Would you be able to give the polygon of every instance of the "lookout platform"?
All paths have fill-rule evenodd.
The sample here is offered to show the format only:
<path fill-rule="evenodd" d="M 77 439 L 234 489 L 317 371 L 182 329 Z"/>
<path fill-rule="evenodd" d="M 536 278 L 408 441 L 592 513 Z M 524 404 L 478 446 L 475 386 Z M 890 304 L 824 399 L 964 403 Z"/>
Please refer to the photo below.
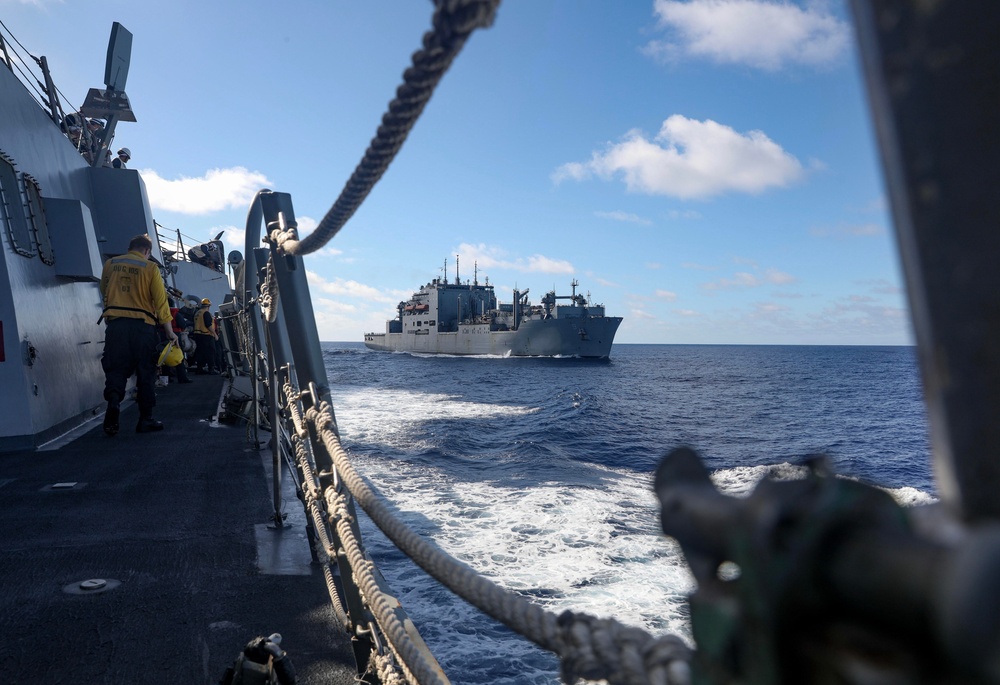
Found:
<path fill-rule="evenodd" d="M 247 442 L 246 426 L 225 426 L 213 421 L 225 379 L 218 376 L 193 376 L 193 383 L 158 388 L 155 416 L 167 426 L 163 432 L 136 435 L 137 406 L 123 405 L 120 434 L 110 439 L 103 434 L 100 415 L 87 432 L 62 447 L 0 454 L 0 501 L 4 530 L 0 543 L 0 670 L 19 683 L 143 683 L 148 684 L 217 683 L 249 639 L 278 632 L 301 683 L 354 683 L 355 668 L 350 642 L 335 620 L 320 566 L 310 565 L 304 529 L 293 523 L 278 531 L 267 525 L 273 518 L 268 479 L 270 456 Z M 104 589 L 85 590 L 81 581 L 104 579 Z M 285 505 L 291 522 L 301 503 L 294 498 Z"/>

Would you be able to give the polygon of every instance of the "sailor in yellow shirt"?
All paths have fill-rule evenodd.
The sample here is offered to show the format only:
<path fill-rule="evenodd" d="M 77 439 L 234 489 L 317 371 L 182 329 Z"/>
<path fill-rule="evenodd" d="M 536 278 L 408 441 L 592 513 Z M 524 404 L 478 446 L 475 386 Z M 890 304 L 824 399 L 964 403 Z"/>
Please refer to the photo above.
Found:
<path fill-rule="evenodd" d="M 161 326 L 167 338 L 177 343 L 164 284 L 157 264 L 149 260 L 153 244 L 146 234 L 132 238 L 126 254 L 105 261 L 100 286 L 104 306 L 103 319 L 107 322 L 102 363 L 106 378 L 104 397 L 108 402 L 103 431 L 111 437 L 119 431 L 120 402 L 124 397 L 128 378 L 135 372 L 137 379 L 136 388 L 140 417 L 135 431 L 141 433 L 163 430 L 163 424 L 152 417 L 155 400 L 157 325 Z"/>
<path fill-rule="evenodd" d="M 214 374 L 218 372 L 216 368 L 216 347 L 218 336 L 214 326 L 214 319 L 210 312 L 211 302 L 207 297 L 201 300 L 201 306 L 194 316 L 194 329 L 192 334 L 196 347 L 193 360 L 198 374 Z"/>

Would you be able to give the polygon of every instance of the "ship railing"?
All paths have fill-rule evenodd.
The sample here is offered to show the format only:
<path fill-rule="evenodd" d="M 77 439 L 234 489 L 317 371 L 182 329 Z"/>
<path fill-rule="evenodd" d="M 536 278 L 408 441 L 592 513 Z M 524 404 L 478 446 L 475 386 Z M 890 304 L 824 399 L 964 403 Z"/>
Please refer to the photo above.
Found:
<path fill-rule="evenodd" d="M 248 244 L 239 315 L 250 351 L 246 356 L 251 368 L 255 425 L 269 427 L 273 471 L 274 525 L 283 525 L 280 477 L 283 463 L 292 467 L 297 493 L 305 507 L 314 559 L 323 566 L 334 613 L 353 642 L 361 682 L 448 683 L 448 678 L 365 551 L 358 524 L 357 504 L 400 550 L 456 595 L 559 657 L 566 683 L 581 677 L 615 683 L 684 683 L 689 649 L 677 636 L 656 637 L 612 619 L 571 612 L 556 615 L 499 586 L 418 535 L 392 511 L 386 499 L 358 473 L 340 439 L 302 257 L 282 252 L 281 237 L 295 234 L 295 220 L 290 195 L 261 190 L 252 204 L 247 223 Z M 253 248 L 252 237 L 264 222 L 266 248 Z"/>
<path fill-rule="evenodd" d="M 91 162 L 94 149 L 98 150 L 97 137 L 88 128 L 86 119 L 79 113 L 79 107 L 72 107 L 70 116 L 65 114 L 63 103 L 74 102 L 57 88 L 50 73 L 46 56 L 34 56 L 10 31 L 4 23 L 0 20 L 0 60 L 22 84 L 41 109 L 45 111 L 56 125 L 61 127 L 66 136 L 81 154 Z M 71 128 L 79 129 L 79 133 L 75 133 Z"/>
<path fill-rule="evenodd" d="M 198 239 L 183 233 L 179 229 L 169 228 L 155 221 L 154 222 L 160 247 L 166 262 L 193 262 L 188 252 L 189 249 L 212 241 L 204 239 Z M 222 269 L 225 265 L 219 264 L 217 269 Z M 216 239 L 221 238 L 221 232 Z"/>
<path fill-rule="evenodd" d="M 7 68 L 25 87 L 39 106 L 46 112 L 52 114 L 51 106 L 54 99 L 46 84 L 48 80 L 47 75 L 42 67 L 42 58 L 32 55 L 28 50 L 10 31 L 4 23 L 0 20 L 0 57 Z M 57 123 L 61 119 L 54 117 Z"/>

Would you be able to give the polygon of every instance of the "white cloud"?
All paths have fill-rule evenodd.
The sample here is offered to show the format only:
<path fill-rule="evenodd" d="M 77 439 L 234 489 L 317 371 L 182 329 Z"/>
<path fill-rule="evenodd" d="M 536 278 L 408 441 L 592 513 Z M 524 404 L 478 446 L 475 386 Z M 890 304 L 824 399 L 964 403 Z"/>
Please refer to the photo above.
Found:
<path fill-rule="evenodd" d="M 857 225 L 843 225 L 832 228 L 822 227 L 814 227 L 809 230 L 812 236 L 823 238 L 830 237 L 840 239 L 855 237 L 867 237 L 880 235 L 885 232 L 880 225 L 873 223 L 868 223 Z"/>
<path fill-rule="evenodd" d="M 633 309 L 629 312 L 629 316 L 634 319 L 653 320 L 657 317 L 643 310 L 637 309 Z"/>
<path fill-rule="evenodd" d="M 902 308 L 878 303 L 867 298 L 846 297 L 831 304 L 814 316 L 817 320 L 816 325 L 829 329 L 836 329 L 840 331 L 857 332 L 872 334 L 879 334 L 901 330 L 905 330 L 908 322 L 908 311 Z"/>
<path fill-rule="evenodd" d="M 654 291 L 654 296 L 658 299 L 670 302 L 676 301 L 677 297 L 676 293 L 669 291 L 658 289 Z"/>
<path fill-rule="evenodd" d="M 569 261 L 550 258 L 543 255 L 536 254 L 526 258 L 520 257 L 509 259 L 505 251 L 500 248 L 483 244 L 473 245 L 463 243 L 455 251 L 460 257 L 463 264 L 468 268 L 470 262 L 477 263 L 480 271 L 491 268 L 512 270 L 531 273 L 572 274 L 577 271 Z"/>
<path fill-rule="evenodd" d="M 359 283 L 355 281 L 338 278 L 331 281 L 312 271 L 307 271 L 307 279 L 311 289 L 330 295 L 356 298 L 375 302 L 388 303 L 395 303 L 397 298 L 388 295 L 376 288 Z"/>
<path fill-rule="evenodd" d="M 320 308 L 329 312 L 336 312 L 343 315 L 359 313 L 359 308 L 343 301 L 337 301 L 326 298 L 316 298 L 313 303 L 315 308 Z"/>
<path fill-rule="evenodd" d="M 704 271 L 717 271 L 719 267 L 705 265 L 689 262 L 681 263 L 681 267 L 685 269 Z"/>
<path fill-rule="evenodd" d="M 675 114 L 664 121 L 660 131 L 652 141 L 636 130 L 629 132 L 621 143 L 612 145 L 603 152 L 593 152 L 590 162 L 565 164 L 551 175 L 556 184 L 567 179 L 584 180 L 592 176 L 608 179 L 618 176 L 623 177 L 629 191 L 671 196 L 683 199 L 705 198 L 728 192 L 757 194 L 773 187 L 784 187 L 803 177 L 805 172 L 801 163 L 761 131 L 755 130 L 742 134 L 729 127 L 710 120 L 698 121 Z"/>
<path fill-rule="evenodd" d="M 594 214 L 601 218 L 605 218 L 617 221 L 635 223 L 642 225 L 652 225 L 651 221 L 634 214 L 623 212 L 625 211 L 614 211 L 608 212 L 598 211 Z"/>
<path fill-rule="evenodd" d="M 858 281 L 858 284 L 868 287 L 871 292 L 881 295 L 901 295 L 905 294 L 905 289 L 890 282 L 884 279 L 870 279 L 866 280 Z"/>
<path fill-rule="evenodd" d="M 793 283 L 797 280 L 794 276 L 777 270 L 778 269 L 770 268 L 764 272 L 764 280 L 768 283 L 780 285 L 784 284 Z"/>
<path fill-rule="evenodd" d="M 779 312 L 789 311 L 789 308 L 772 302 L 763 302 L 755 304 L 754 310 L 757 314 L 764 315 L 768 315 Z"/>
<path fill-rule="evenodd" d="M 702 214 L 693 210 L 687 210 L 683 211 L 677 210 L 670 210 L 666 215 L 668 219 L 672 220 L 685 219 L 699 220 L 703 218 Z"/>
<path fill-rule="evenodd" d="M 260 172 L 252 172 L 241 166 L 227 169 L 210 169 L 204 176 L 196 178 L 184 177 L 174 180 L 164 179 L 152 169 L 144 169 L 140 172 L 145 183 L 151 208 L 191 215 L 202 215 L 227 209 L 247 209 L 257 191 L 273 184 Z"/>
<path fill-rule="evenodd" d="M 773 268 L 768 268 L 761 275 L 747 272 L 736 272 L 732 278 L 723 278 L 713 282 L 705 283 L 703 287 L 708 290 L 728 290 L 753 288 L 768 284 L 779 285 L 794 283 L 797 279 L 791 275 Z"/>
<path fill-rule="evenodd" d="M 851 39 L 851 29 L 848 23 L 832 15 L 823 4 L 814 2 L 804 7 L 782 0 L 694 0 L 687 2 L 676 0 L 656 0 L 654 5 L 659 27 L 667 31 L 668 38 L 650 42 L 643 50 L 645 54 L 664 61 L 675 61 L 686 57 L 707 59 L 716 63 L 743 65 L 769 71 L 774 71 L 793 64 L 822 67 L 836 63 L 846 55 Z"/>
<path fill-rule="evenodd" d="M 300 240 L 311 234 L 317 228 L 319 221 L 307 216 L 297 217 L 297 229 Z M 310 257 L 331 257 L 343 255 L 343 251 L 330 246 L 329 241 L 326 246 L 309 254 Z"/>
<path fill-rule="evenodd" d="M 738 272 L 730 279 L 725 278 L 712 282 L 704 284 L 704 287 L 709 290 L 719 290 L 758 287 L 761 283 L 760 279 L 751 273 L 745 272 Z"/>
<path fill-rule="evenodd" d="M 245 253 L 246 229 L 233 226 L 218 226 L 207 232 L 213 237 L 221 231 L 223 232 L 222 240 L 228 251 L 237 250 L 242 254 Z M 256 247 L 264 247 L 261 244 Z"/>

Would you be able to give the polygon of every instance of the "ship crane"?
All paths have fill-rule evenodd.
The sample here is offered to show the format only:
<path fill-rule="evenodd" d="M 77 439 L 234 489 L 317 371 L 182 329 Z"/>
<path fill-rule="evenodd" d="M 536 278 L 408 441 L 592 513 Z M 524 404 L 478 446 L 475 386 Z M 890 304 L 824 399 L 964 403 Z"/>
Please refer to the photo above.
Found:
<path fill-rule="evenodd" d="M 580 284 L 574 278 L 571 282 L 572 294 L 568 296 L 563 296 L 557 295 L 555 290 L 550 291 L 540 300 L 545 310 L 545 317 L 549 318 L 551 314 L 551 310 L 556 305 L 556 300 L 563 299 L 571 300 L 574 305 L 584 307 L 588 304 L 588 299 L 581 295 L 576 295 L 576 287 Z"/>

